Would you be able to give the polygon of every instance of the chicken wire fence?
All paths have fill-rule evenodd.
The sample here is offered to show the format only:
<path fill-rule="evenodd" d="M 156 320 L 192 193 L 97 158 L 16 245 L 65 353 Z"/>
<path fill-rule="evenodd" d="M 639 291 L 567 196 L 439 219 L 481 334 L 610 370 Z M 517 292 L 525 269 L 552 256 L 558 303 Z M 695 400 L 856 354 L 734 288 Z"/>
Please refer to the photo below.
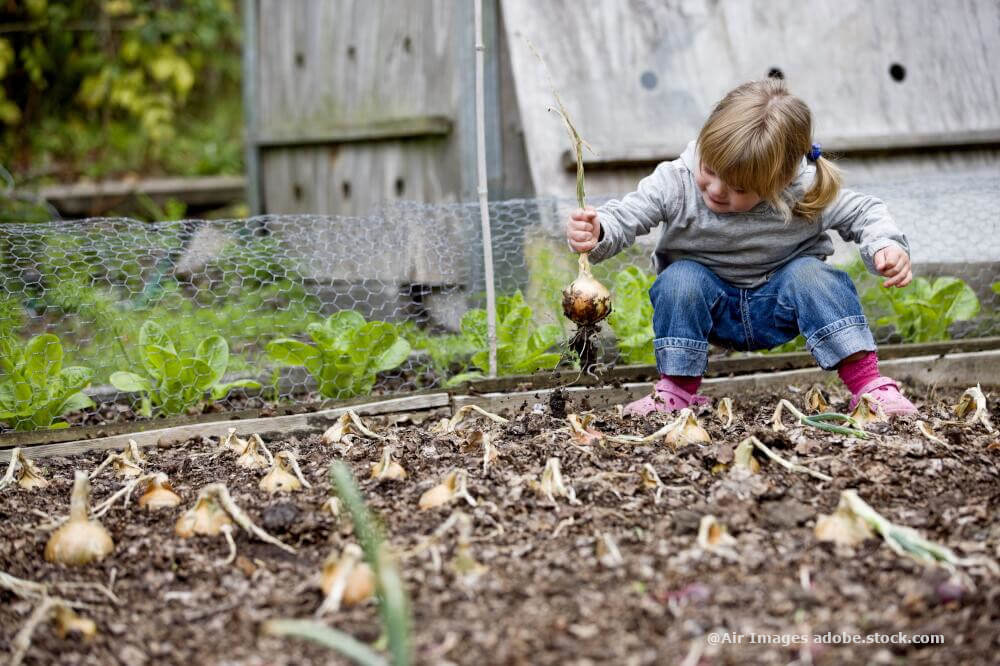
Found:
<path fill-rule="evenodd" d="M 296 215 L 149 223 L 120 218 L 0 225 L 0 339 L 5 340 L 0 388 L 0 419 L 9 427 L 25 426 L 11 412 L 29 398 L 23 377 L 44 379 L 45 373 L 72 366 L 87 368 L 88 394 L 111 409 L 134 409 L 144 414 L 191 411 L 208 395 L 236 406 L 250 394 L 269 400 L 312 400 L 440 387 L 457 374 L 485 369 L 485 284 L 479 204 L 422 204 L 399 201 L 363 217 Z M 1000 175 L 985 172 L 856 187 L 884 199 L 909 238 L 916 271 L 928 280 L 917 288 L 889 293 L 851 267 L 880 343 L 1000 335 L 1000 226 L 993 202 L 1000 188 Z M 570 325 L 561 314 L 561 289 L 576 276 L 576 258 L 566 247 L 562 227 L 574 200 L 534 199 L 490 203 L 495 288 L 500 304 L 500 374 L 548 368 L 562 354 Z M 617 309 L 643 307 L 627 290 L 652 277 L 648 256 L 656 238 L 655 231 L 625 252 L 595 267 L 595 276 L 612 289 Z M 627 356 L 615 339 L 640 332 L 641 341 L 653 337 L 647 321 L 637 315 L 604 326 L 602 359 L 606 362 L 652 360 L 651 344 L 638 344 Z M 850 265 L 858 252 L 842 245 L 832 261 Z M 524 302 L 530 318 L 502 319 Z M 49 412 L 64 408 L 55 390 Z M 221 336 L 229 353 L 227 364 L 217 342 Z M 183 396 L 185 382 L 199 389 Z"/>

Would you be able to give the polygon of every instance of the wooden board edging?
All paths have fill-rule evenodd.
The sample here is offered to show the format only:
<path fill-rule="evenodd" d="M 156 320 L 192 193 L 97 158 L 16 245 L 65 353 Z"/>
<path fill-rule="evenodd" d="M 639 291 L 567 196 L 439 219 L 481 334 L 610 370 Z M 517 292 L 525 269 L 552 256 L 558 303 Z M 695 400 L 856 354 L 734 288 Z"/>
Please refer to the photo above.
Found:
<path fill-rule="evenodd" d="M 570 385 L 597 386 L 615 382 L 630 383 L 655 380 L 658 374 L 655 366 L 649 365 L 615 366 L 596 379 L 571 370 L 531 375 L 519 375 L 477 380 L 455 387 L 471 394 L 483 394 L 507 391 L 526 391 Z M 706 377 L 711 378 L 745 374 L 815 368 L 815 359 L 809 352 L 785 352 L 710 359 Z M 896 359 L 995 350 L 1000 349 L 1000 336 L 965 339 L 926 343 L 913 343 L 880 345 L 878 350 L 880 362 Z"/>
<path fill-rule="evenodd" d="M 1000 350 L 894 359 L 880 362 L 881 372 L 905 384 L 929 386 L 951 386 L 968 387 L 981 383 L 985 385 L 1000 385 Z M 730 393 L 758 389 L 781 389 L 790 385 L 808 386 L 837 379 L 833 372 L 815 367 L 811 368 L 707 379 L 703 383 L 700 392 L 711 396 L 720 397 Z M 637 399 L 651 393 L 653 382 L 623 383 L 620 387 L 563 387 L 568 411 L 607 407 Z M 545 405 L 555 389 L 542 389 L 509 393 L 488 393 L 477 395 L 455 396 L 453 408 L 474 404 L 490 411 L 494 411 L 531 409 L 536 402 Z"/>

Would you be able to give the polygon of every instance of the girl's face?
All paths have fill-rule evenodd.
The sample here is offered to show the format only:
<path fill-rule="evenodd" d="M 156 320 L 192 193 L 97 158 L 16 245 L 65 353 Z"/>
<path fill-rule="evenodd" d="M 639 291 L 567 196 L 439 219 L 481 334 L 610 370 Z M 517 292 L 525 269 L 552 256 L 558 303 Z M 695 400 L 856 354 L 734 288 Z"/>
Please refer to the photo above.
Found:
<path fill-rule="evenodd" d="M 701 163 L 696 178 L 696 183 L 708 208 L 717 213 L 741 213 L 749 211 L 762 201 L 761 197 L 754 192 L 730 187 L 718 177 L 717 173 Z"/>

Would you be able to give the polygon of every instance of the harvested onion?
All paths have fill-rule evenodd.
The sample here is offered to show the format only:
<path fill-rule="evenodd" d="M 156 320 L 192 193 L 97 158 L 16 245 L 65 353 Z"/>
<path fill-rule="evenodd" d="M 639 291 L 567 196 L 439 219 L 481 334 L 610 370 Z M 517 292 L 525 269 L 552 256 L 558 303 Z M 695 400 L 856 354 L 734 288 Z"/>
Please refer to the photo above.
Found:
<path fill-rule="evenodd" d="M 50 536 L 44 552 L 45 559 L 50 562 L 72 565 L 84 565 L 102 559 L 113 550 L 114 544 L 110 534 L 98 520 L 89 520 L 89 506 L 90 484 L 87 472 L 77 470 L 74 476 L 69 519 Z"/>
<path fill-rule="evenodd" d="M 573 322 L 582 326 L 589 326 L 597 324 L 609 315 L 611 311 L 611 295 L 608 289 L 593 277 L 591 272 L 587 253 L 581 253 L 579 259 L 579 272 L 577 278 L 563 290 L 563 306 L 564 314 Z"/>

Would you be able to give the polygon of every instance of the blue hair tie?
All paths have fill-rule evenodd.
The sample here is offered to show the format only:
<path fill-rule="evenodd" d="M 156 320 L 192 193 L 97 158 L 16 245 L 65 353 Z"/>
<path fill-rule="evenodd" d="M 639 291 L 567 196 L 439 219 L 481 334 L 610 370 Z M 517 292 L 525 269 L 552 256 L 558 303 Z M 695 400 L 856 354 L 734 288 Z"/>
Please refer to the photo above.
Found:
<path fill-rule="evenodd" d="M 815 162 L 817 160 L 822 156 L 821 145 L 820 143 L 812 143 L 810 152 L 807 155 L 808 159 Z"/>

